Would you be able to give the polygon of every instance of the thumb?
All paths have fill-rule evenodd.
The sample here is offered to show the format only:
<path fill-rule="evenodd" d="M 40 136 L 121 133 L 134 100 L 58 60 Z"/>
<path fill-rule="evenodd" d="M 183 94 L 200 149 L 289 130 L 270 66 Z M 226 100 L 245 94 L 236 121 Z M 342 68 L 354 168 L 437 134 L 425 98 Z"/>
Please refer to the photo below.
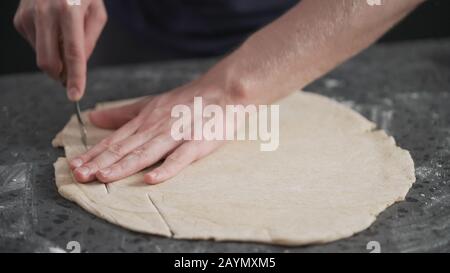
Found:
<path fill-rule="evenodd" d="M 128 105 L 106 109 L 99 110 L 95 110 L 89 113 L 89 117 L 91 122 L 96 126 L 100 128 L 107 129 L 118 129 L 126 123 L 137 116 L 142 108 L 143 104 L 142 102 L 133 103 Z"/>

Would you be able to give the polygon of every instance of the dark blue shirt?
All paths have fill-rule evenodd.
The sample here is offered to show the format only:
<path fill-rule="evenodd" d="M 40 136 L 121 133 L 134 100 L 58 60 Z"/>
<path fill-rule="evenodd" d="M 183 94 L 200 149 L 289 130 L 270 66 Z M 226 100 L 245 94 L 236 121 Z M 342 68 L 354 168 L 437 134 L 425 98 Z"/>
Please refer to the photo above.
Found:
<path fill-rule="evenodd" d="M 255 31 L 274 20 L 298 2 L 298 0 L 105 0 L 110 16 L 116 16 L 128 26 L 130 30 L 145 42 L 154 42 L 180 51 L 202 55 L 212 55 L 223 54 L 237 46 L 248 36 Z"/>

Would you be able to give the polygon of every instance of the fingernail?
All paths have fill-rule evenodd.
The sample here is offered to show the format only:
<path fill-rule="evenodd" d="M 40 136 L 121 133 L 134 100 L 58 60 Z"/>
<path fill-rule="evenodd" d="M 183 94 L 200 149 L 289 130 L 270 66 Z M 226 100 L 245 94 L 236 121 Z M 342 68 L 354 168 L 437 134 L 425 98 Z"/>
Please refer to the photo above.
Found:
<path fill-rule="evenodd" d="M 79 93 L 77 88 L 73 87 L 68 90 L 68 94 L 71 99 L 77 99 L 78 93 Z"/>
<path fill-rule="evenodd" d="M 100 170 L 100 174 L 103 176 L 107 176 L 110 172 L 111 174 L 111 168 L 105 168 L 107 169 Z"/>
<path fill-rule="evenodd" d="M 149 177 L 152 182 L 156 181 L 159 176 L 160 175 L 156 172 L 152 172 L 148 175 Z"/>
<path fill-rule="evenodd" d="M 73 167 L 77 168 L 81 166 L 82 166 L 83 162 L 82 160 L 77 158 L 77 159 L 72 160 L 70 163 Z"/>
<path fill-rule="evenodd" d="M 90 172 L 89 168 L 85 167 L 79 167 L 81 168 L 77 168 L 76 171 L 80 173 L 80 174 L 84 176 L 88 176 Z"/>

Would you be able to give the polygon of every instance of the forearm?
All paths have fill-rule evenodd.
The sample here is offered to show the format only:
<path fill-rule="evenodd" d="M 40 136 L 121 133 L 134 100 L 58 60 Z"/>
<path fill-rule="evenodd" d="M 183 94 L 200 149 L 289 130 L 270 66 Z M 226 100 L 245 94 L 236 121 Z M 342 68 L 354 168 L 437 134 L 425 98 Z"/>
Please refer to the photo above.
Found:
<path fill-rule="evenodd" d="M 304 0 L 283 16 L 251 36 L 243 45 L 212 69 L 212 73 L 218 70 L 224 73 L 223 84 L 236 96 L 254 103 L 268 103 L 287 95 L 294 90 L 302 88 L 371 44 L 396 23 L 416 7 L 423 0 L 408 0 L 400 1 L 384 0 L 380 6 L 369 6 L 365 0 Z"/>

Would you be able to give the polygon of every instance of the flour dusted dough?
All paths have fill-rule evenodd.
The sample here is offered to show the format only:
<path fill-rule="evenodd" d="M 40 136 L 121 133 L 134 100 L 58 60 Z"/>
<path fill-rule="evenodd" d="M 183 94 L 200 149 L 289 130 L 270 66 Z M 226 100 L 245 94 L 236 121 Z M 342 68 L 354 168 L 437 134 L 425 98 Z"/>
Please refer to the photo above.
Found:
<path fill-rule="evenodd" d="M 384 131 L 374 129 L 375 125 L 357 113 L 325 97 L 305 92 L 298 92 L 280 101 L 280 146 L 276 152 L 260 152 L 258 142 L 232 142 L 186 169 L 176 177 L 159 185 L 150 186 L 143 183 L 141 173 L 107 185 L 99 183 L 81 184 L 75 182 L 68 168 L 66 158 L 59 158 L 55 164 L 56 184 L 61 195 L 75 202 L 88 211 L 110 222 L 135 231 L 177 238 L 249 241 L 288 245 L 296 245 L 327 242 L 347 237 L 368 227 L 385 208 L 397 201 L 403 200 L 415 179 L 413 162 L 409 153 L 396 146 L 393 138 L 386 135 Z M 55 146 L 64 146 L 67 158 L 72 158 L 83 151 L 76 120 L 74 116 L 53 142 Z M 91 146 L 111 132 L 93 127 L 88 121 L 88 141 Z M 100 107 L 108 107 L 107 103 Z"/>

